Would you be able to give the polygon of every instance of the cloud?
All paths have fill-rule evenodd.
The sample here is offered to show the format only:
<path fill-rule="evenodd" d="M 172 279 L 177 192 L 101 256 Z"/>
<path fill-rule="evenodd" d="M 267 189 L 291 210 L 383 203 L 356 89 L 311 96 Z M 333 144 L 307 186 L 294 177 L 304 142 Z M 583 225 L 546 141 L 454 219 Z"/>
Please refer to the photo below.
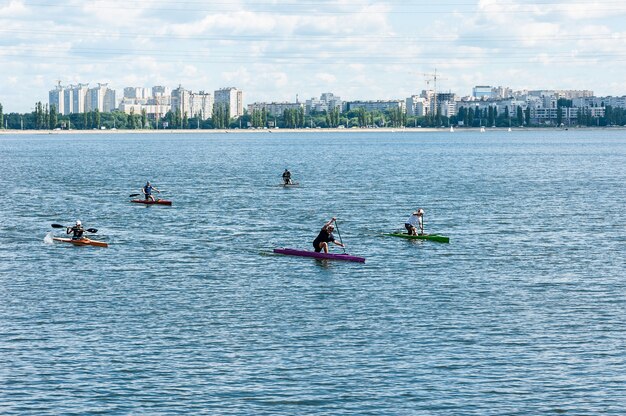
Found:
<path fill-rule="evenodd" d="M 328 83 L 332 83 L 336 82 L 337 79 L 335 75 L 327 73 L 319 73 L 315 75 L 315 78 L 319 81 L 325 82 Z"/>
<path fill-rule="evenodd" d="M 197 67 L 193 65 L 186 65 L 183 67 L 182 74 L 185 77 L 197 77 L 199 72 Z"/>
<path fill-rule="evenodd" d="M 127 2 L 119 0 L 48 2 L 30 2 L 11 0 L 0 5 L 0 76 L 9 82 L 0 85 L 0 97 L 11 97 L 11 102 L 3 102 L 5 109 L 26 109 L 38 100 L 44 101 L 59 78 L 65 83 L 108 82 L 113 87 L 162 85 L 209 91 L 226 86 L 235 86 L 244 90 L 246 100 L 284 100 L 333 92 L 345 99 L 375 99 L 402 98 L 427 87 L 425 78 L 416 74 L 440 71 L 442 88 L 455 88 L 460 95 L 467 95 L 475 84 L 527 85 L 542 89 L 544 83 L 563 83 L 562 88 L 591 88 L 615 95 L 624 94 L 623 63 L 626 59 L 626 36 L 622 23 L 626 7 L 616 2 L 612 4 L 555 1 L 532 4 L 521 0 L 479 0 L 444 6 L 435 0 L 426 0 L 418 5 L 407 2 L 299 2 L 293 3 L 244 1 L 213 3 L 194 2 L 194 10 L 185 10 L 190 2 Z M 602 76 L 592 76 L 602 64 Z"/>
<path fill-rule="evenodd" d="M 137 23 L 146 19 L 142 19 L 145 10 L 149 9 L 149 2 L 144 2 L 136 1 L 132 3 L 132 7 L 128 7 L 130 2 L 124 1 L 109 0 L 106 4 L 100 1 L 90 2 L 81 2 L 81 7 L 83 15 L 89 18 L 92 23 L 99 23 L 110 27 L 121 28 L 125 27 L 130 28 L 136 27 Z"/>
<path fill-rule="evenodd" d="M 8 4 L 0 6 L 0 19 L 5 18 L 13 19 L 22 17 L 27 16 L 28 10 L 25 6 L 22 1 L 12 0 Z"/>
<path fill-rule="evenodd" d="M 252 79 L 252 75 L 246 67 L 239 67 L 232 71 L 225 71 L 221 73 L 222 78 L 224 81 L 232 83 L 238 81 L 245 83 L 250 83 Z"/>

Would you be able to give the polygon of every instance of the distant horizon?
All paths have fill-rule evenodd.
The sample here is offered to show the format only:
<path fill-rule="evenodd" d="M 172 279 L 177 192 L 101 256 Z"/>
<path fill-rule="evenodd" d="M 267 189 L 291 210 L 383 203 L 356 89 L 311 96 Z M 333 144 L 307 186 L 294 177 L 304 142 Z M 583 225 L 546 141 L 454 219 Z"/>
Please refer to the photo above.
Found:
<path fill-rule="evenodd" d="M 294 95 L 294 101 L 284 101 L 270 100 L 264 102 L 271 103 L 296 103 L 296 97 L 299 103 L 306 103 L 307 100 L 314 99 L 318 99 L 322 94 L 329 93 L 333 94 L 344 102 L 352 102 L 385 101 L 405 100 L 413 95 L 418 95 L 427 90 L 419 91 L 407 96 L 384 99 L 377 98 L 347 99 L 333 91 L 325 91 L 313 97 L 302 97 L 298 94 Z M 124 101 L 123 92 L 125 88 L 141 88 L 150 90 L 155 87 L 176 88 L 165 85 L 139 86 L 126 86 L 112 89 L 109 82 L 81 82 L 64 84 L 60 82 L 61 87 L 67 87 L 80 84 L 89 86 L 94 85 L 105 85 L 116 92 L 121 92 L 122 96 L 116 96 L 116 105 Z M 604 96 L 599 96 L 592 90 L 582 88 L 572 89 L 553 89 L 541 88 L 529 90 L 519 90 L 502 85 L 501 86 L 483 85 L 476 85 L 475 87 L 506 88 L 510 89 L 514 93 L 545 91 L 587 91 L 592 92 L 594 97 L 602 98 L 611 96 L 616 97 L 626 96 L 626 94 L 621 95 L 611 94 Z M 466 95 L 458 93 L 454 91 L 443 91 L 437 90 L 437 93 L 451 93 L 455 94 L 460 98 L 475 98 L 471 93 Z M 228 87 L 220 87 L 216 89 L 206 89 L 194 91 L 190 90 L 193 94 L 201 91 L 214 95 L 214 92 L 222 88 L 230 88 Z M 32 111 L 33 107 L 28 111 L 23 112 L 11 111 L 7 111 L 5 103 L 0 102 L 3 106 L 3 113 L 27 113 Z M 249 104 L 253 104 L 260 101 L 250 101 L 244 99 L 244 108 Z M 42 104 L 49 104 L 47 98 Z M 502 97 L 503 101 L 511 97 Z M 185 89 L 184 85 L 180 84 L 176 84 Z M 245 99 L 247 93 L 243 91 Z M 237 88 L 235 85 L 231 87 Z M 50 91 L 55 88 L 47 90 Z M 33 105 L 37 103 L 36 100 Z"/>
<path fill-rule="evenodd" d="M 14 0 L 0 7 L 0 32 L 2 36 L 0 100 L 7 112 L 29 112 L 37 101 L 48 102 L 47 92 L 60 80 L 65 85 L 83 82 L 107 83 L 116 91 L 128 86 L 148 88 L 155 85 L 179 86 L 192 91 L 210 91 L 232 85 L 245 92 L 244 102 L 295 102 L 296 94 L 302 102 L 330 91 L 347 101 L 364 100 L 390 100 L 408 97 L 432 88 L 437 71 L 437 91 L 470 96 L 472 87 L 480 85 L 501 86 L 517 90 L 592 90 L 596 96 L 626 96 L 626 81 L 622 68 L 626 59 L 626 32 L 623 28 L 626 5 L 607 0 L 591 4 L 576 0 L 505 0 L 457 0 L 445 2 L 428 0 L 417 6 L 392 0 L 370 3 L 361 0 L 263 3 L 246 1 L 208 4 L 179 0 L 132 4 L 114 0 L 104 0 L 88 4 L 74 0 L 60 4 Z"/>
<path fill-rule="evenodd" d="M 127 85 L 119 87 L 112 87 L 112 82 L 105 82 L 96 81 L 92 82 L 85 82 L 59 83 L 63 87 L 67 87 L 80 84 L 87 85 L 91 88 L 96 85 L 107 85 L 110 89 L 123 93 L 126 88 L 141 88 L 150 90 L 155 87 L 162 87 L 169 88 L 173 90 L 179 87 L 194 93 L 204 92 L 213 94 L 216 91 L 225 88 L 235 88 L 243 91 L 245 96 L 247 92 L 236 85 L 223 86 L 215 88 L 202 88 L 193 90 L 180 83 L 175 83 L 171 85 L 156 84 L 152 85 Z M 471 97 L 473 89 L 477 87 L 502 88 L 507 88 L 515 93 L 527 91 L 592 91 L 596 97 L 595 90 L 587 88 L 515 88 L 508 85 L 500 85 L 476 84 L 471 87 L 468 93 L 449 90 L 442 90 L 437 88 L 437 93 L 453 93 L 460 97 Z M 341 94 L 329 89 L 323 89 L 314 95 L 305 97 L 298 93 L 292 94 L 293 100 L 288 99 L 283 101 L 273 100 L 266 100 L 262 102 L 296 102 L 296 98 L 300 103 L 312 98 L 319 99 L 322 94 L 331 93 L 345 101 L 356 101 L 383 100 L 383 98 L 362 97 L 352 98 L 345 98 Z M 427 88 L 426 86 L 419 90 L 401 97 L 384 98 L 384 100 L 390 100 L 403 99 L 415 95 L 420 94 L 424 91 L 433 91 L 434 87 Z M 607 94 L 614 96 L 625 96 L 626 94 Z M 56 86 L 53 86 L 47 90 L 52 91 Z M 258 100 L 250 102 L 259 102 Z"/>

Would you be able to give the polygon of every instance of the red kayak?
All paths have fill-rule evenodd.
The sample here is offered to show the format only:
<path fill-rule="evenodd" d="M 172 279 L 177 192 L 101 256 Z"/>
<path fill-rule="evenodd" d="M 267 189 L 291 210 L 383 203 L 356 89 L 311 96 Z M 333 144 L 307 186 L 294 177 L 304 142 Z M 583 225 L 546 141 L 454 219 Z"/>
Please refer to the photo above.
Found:
<path fill-rule="evenodd" d="M 135 203 L 139 203 L 142 204 L 151 205 L 155 204 L 160 205 L 164 205 L 171 206 L 173 201 L 161 199 L 153 200 L 138 199 L 134 199 L 129 202 Z"/>

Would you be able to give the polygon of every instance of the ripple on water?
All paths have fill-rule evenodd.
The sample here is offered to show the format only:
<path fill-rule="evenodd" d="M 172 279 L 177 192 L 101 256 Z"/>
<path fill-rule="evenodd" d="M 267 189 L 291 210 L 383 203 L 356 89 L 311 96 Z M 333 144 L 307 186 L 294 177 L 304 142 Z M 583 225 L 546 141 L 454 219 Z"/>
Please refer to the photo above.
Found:
<path fill-rule="evenodd" d="M 626 198 L 626 141 L 622 132 L 576 132 L 446 135 L 416 134 L 214 135 L 21 136 L 0 138 L 0 186 L 7 196 L 0 208 L 0 412 L 4 414 L 313 414 L 621 414 L 626 404 L 623 315 L 625 311 L 623 202 Z M 273 255 L 272 248 L 283 246 L 308 249 L 323 222 L 338 216 L 340 233 L 350 253 L 368 258 L 364 265 Z M 52 223 L 69 224 L 77 218 L 100 231 L 93 237 L 111 244 L 108 249 L 43 243 Z M 450 245 L 383 237 L 381 233 L 401 229 L 405 218 L 418 207 L 424 207 L 426 230 L 451 237 Z M 127 200 L 149 179 L 174 201 L 173 207 L 137 206 Z M 302 186 L 288 190 L 277 185 L 286 166 Z M 84 153 L 99 155 L 96 160 L 74 166 Z"/>

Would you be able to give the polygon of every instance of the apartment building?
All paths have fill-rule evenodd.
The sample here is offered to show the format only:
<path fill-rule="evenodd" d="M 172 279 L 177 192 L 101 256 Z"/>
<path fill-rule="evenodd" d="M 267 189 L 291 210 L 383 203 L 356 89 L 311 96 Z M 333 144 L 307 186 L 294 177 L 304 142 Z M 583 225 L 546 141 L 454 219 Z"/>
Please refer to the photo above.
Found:
<path fill-rule="evenodd" d="M 184 116 L 191 117 L 191 101 L 190 99 L 191 91 L 185 89 L 179 85 L 179 87 L 173 90 L 171 96 L 171 111 L 175 113 L 176 112 L 180 112 L 181 116 L 186 117 Z"/>
<path fill-rule="evenodd" d="M 243 92 L 234 87 L 227 87 L 214 91 L 214 105 L 223 105 L 229 109 L 229 113 L 231 118 L 237 118 L 243 115 Z"/>
<path fill-rule="evenodd" d="M 116 97 L 115 90 L 109 89 L 106 83 L 103 84 L 99 83 L 97 87 L 88 89 L 85 104 L 85 111 L 92 111 L 97 110 L 101 112 L 112 112 L 116 107 Z"/>
<path fill-rule="evenodd" d="M 339 96 L 337 96 L 332 93 L 322 93 L 319 99 L 313 97 L 305 102 L 305 113 L 307 114 L 323 112 L 338 108 L 342 111 L 344 110 L 344 103 Z"/>
<path fill-rule="evenodd" d="M 257 103 L 248 104 L 247 109 L 250 114 L 254 111 L 262 111 L 264 108 L 268 115 L 274 116 L 283 114 L 285 110 L 289 110 L 298 109 L 304 108 L 304 104 L 298 102 L 294 103 L 284 102 L 273 102 L 269 103 L 259 102 L 255 102 Z"/>
<path fill-rule="evenodd" d="M 65 99 L 64 88 L 59 81 L 55 89 L 49 91 L 49 106 L 50 108 L 54 107 L 58 113 L 64 115 L 65 113 Z"/>
<path fill-rule="evenodd" d="M 203 120 L 205 120 L 211 117 L 214 103 L 213 96 L 209 93 L 205 93 L 203 90 L 198 93 L 189 93 L 189 101 L 190 117 L 198 117 Z"/>
<path fill-rule="evenodd" d="M 428 99 L 424 97 L 414 95 L 407 98 L 405 104 L 407 115 L 412 116 L 417 116 L 422 117 L 426 116 L 430 113 L 429 109 L 430 107 L 430 103 Z"/>
<path fill-rule="evenodd" d="M 89 111 L 97 110 L 101 112 L 109 112 L 116 108 L 116 99 L 115 90 L 109 89 L 108 84 L 99 83 L 98 86 L 90 89 L 88 83 L 64 86 L 59 83 L 54 89 L 49 91 L 49 106 L 55 106 L 59 114 L 64 115 L 75 113 L 83 113 Z"/>

